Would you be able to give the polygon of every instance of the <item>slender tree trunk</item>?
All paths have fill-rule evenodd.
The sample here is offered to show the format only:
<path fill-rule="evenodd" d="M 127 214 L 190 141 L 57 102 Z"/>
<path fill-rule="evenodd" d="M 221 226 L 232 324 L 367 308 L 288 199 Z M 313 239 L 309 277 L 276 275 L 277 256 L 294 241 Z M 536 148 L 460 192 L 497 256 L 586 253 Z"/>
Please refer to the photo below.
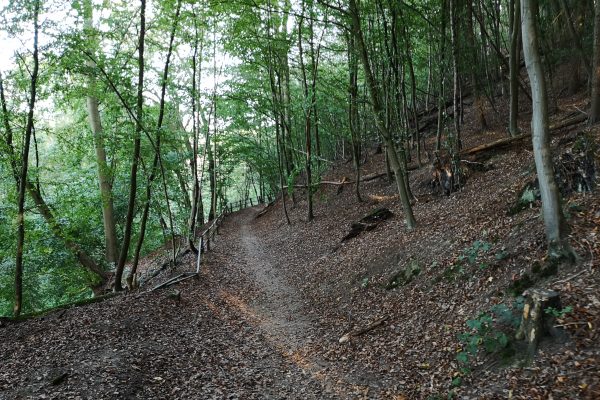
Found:
<path fill-rule="evenodd" d="M 158 166 L 160 169 L 170 225 L 172 241 L 172 262 L 175 263 L 176 255 L 175 236 L 173 226 L 173 220 L 166 185 L 164 169 L 160 153 L 161 149 L 161 131 L 164 119 L 165 107 L 166 90 L 169 72 L 170 62 L 173 50 L 173 45 L 176 31 L 179 20 L 181 1 L 178 1 L 175 15 L 173 20 L 166 60 L 163 72 L 161 86 L 161 94 L 159 104 L 159 113 L 157 123 L 157 129 L 156 148 L 150 176 L 147 183 L 146 192 L 146 199 L 140 225 L 140 231 L 135 250 L 132 266 L 127 278 L 128 287 L 132 288 L 139 261 L 140 253 L 145 239 L 146 227 L 150 209 L 152 193 L 152 186 Z"/>
<path fill-rule="evenodd" d="M 104 229 L 106 253 L 106 260 L 110 263 L 116 266 L 119 258 L 119 254 L 114 213 L 112 188 L 109 170 L 104 143 L 103 130 L 99 110 L 99 103 L 96 96 L 97 88 L 95 73 L 95 63 L 89 58 L 86 63 L 89 68 L 87 107 L 90 127 L 93 134 L 96 157 L 100 193 L 102 204 L 103 223 Z M 94 37 L 93 26 L 93 9 L 91 0 L 86 0 L 84 4 L 84 21 L 85 29 L 90 45 L 90 51 L 94 56 L 97 49 L 97 41 Z"/>
<path fill-rule="evenodd" d="M 458 9 L 457 0 L 449 0 L 451 37 L 452 55 L 453 85 L 453 109 L 454 131 L 452 149 L 451 149 L 453 153 L 457 153 L 461 150 L 460 127 L 460 90 L 459 61 L 458 26 L 457 7 Z"/>
<path fill-rule="evenodd" d="M 137 187 L 137 172 L 140 159 L 143 103 L 144 65 L 144 47 L 146 28 L 145 20 L 146 6 L 146 0 L 141 0 L 140 21 L 140 30 L 138 42 L 138 80 L 137 95 L 136 122 L 130 179 L 129 185 L 130 185 L 128 206 L 123 241 L 119 261 L 115 274 L 114 290 L 119 291 L 123 290 L 122 279 L 125 263 L 129 252 L 129 247 L 131 240 L 135 210 Z"/>
<path fill-rule="evenodd" d="M 438 117 L 437 122 L 436 145 L 436 151 L 441 150 L 441 141 L 444 125 L 444 116 L 446 107 L 446 103 L 444 87 L 445 75 L 445 54 L 446 32 L 447 6 L 447 0 L 442 0 L 440 41 L 439 62 L 438 103 Z"/>
<path fill-rule="evenodd" d="M 310 46 L 311 68 L 312 72 L 311 77 L 311 101 L 315 143 L 315 149 L 317 161 L 317 171 L 320 175 L 321 159 L 322 157 L 321 142 L 319 130 L 319 116 L 316 96 L 317 92 L 317 82 L 319 66 L 319 63 L 321 44 L 320 40 L 316 50 L 314 44 L 315 37 L 314 34 L 314 21 L 315 17 L 314 12 L 314 4 L 312 4 L 309 22 L 310 34 Z"/>
<path fill-rule="evenodd" d="M 217 75 L 216 46 L 216 40 L 213 41 L 213 58 L 214 62 L 213 67 L 213 77 L 214 83 L 212 101 L 213 123 L 213 146 L 211 147 L 208 133 L 207 136 L 208 162 L 208 168 L 210 184 L 211 200 L 208 220 L 211 221 L 217 217 L 217 189 L 216 166 L 215 159 L 217 155 L 216 152 L 217 118 L 217 83 L 216 79 Z M 214 38 L 216 39 L 216 30 L 213 34 Z"/>
<path fill-rule="evenodd" d="M 34 125 L 34 114 L 37 90 L 37 85 L 39 66 L 39 60 L 38 43 L 39 31 L 38 18 L 40 10 L 40 1 L 36 0 L 34 4 L 34 17 L 33 68 L 31 75 L 29 105 L 26 127 L 24 133 L 24 141 L 21 162 L 21 168 L 17 204 L 18 208 L 17 221 L 17 243 L 15 263 L 15 297 L 13 313 L 15 317 L 19 316 L 22 309 L 23 255 L 25 236 L 25 223 L 24 219 L 25 209 L 25 199 L 28 177 L 28 164 L 30 143 Z"/>
<path fill-rule="evenodd" d="M 287 209 L 285 187 L 284 189 L 285 184 L 283 168 L 283 161 L 282 157 L 283 149 L 283 145 L 281 136 L 280 131 L 280 125 L 278 121 L 279 119 L 278 112 L 274 111 L 275 122 L 276 138 L 276 146 L 278 162 L 279 180 L 283 206 L 285 218 L 288 225 L 291 224 Z"/>
<path fill-rule="evenodd" d="M 519 71 L 520 67 L 519 54 L 519 45 L 521 18 L 520 7 L 520 0 L 510 0 L 509 16 L 510 18 L 510 37 L 511 35 L 509 62 L 510 84 L 510 102 L 509 125 L 509 132 L 510 136 L 515 136 L 519 134 L 518 121 L 518 108 L 519 86 Z"/>
<path fill-rule="evenodd" d="M 425 100 L 425 110 L 428 111 L 430 102 L 432 88 L 433 74 L 433 61 L 432 63 L 433 55 L 433 50 L 432 45 L 433 39 L 431 33 L 429 36 L 428 50 L 427 73 L 427 86 Z"/>
<path fill-rule="evenodd" d="M 199 47 L 199 35 L 196 18 L 194 14 L 194 25 L 195 31 L 194 52 L 192 58 L 192 84 L 191 93 L 193 132 L 192 158 L 191 163 L 193 182 L 193 186 L 192 205 L 190 213 L 189 225 L 188 244 L 194 253 L 198 254 L 198 249 L 196 249 L 194 242 L 196 235 L 196 229 L 198 206 L 201 202 L 200 184 L 198 170 L 198 158 L 199 134 L 200 128 L 198 122 L 197 114 L 198 80 L 201 79 L 202 61 L 202 56 L 198 61 L 199 56 L 202 52 L 202 46 Z"/>
<path fill-rule="evenodd" d="M 400 161 L 397 154 L 392 136 L 385 124 L 379 89 L 372 72 L 368 55 L 362 31 L 359 12 L 356 0 L 349 0 L 350 10 L 350 16 L 352 20 L 352 32 L 355 36 L 360 57 L 362 61 L 368 86 L 375 118 L 375 123 L 385 141 L 391 166 L 394 171 L 398 190 L 404 210 L 406 226 L 410 231 L 414 228 L 416 224 L 406 187 L 404 180 L 404 175 Z"/>
<path fill-rule="evenodd" d="M 537 0 L 521 0 L 522 29 L 524 52 L 526 65 L 531 84 L 533 101 L 532 126 L 532 137 L 535 161 L 542 203 L 542 209 L 548 246 L 548 252 L 551 258 L 572 259 L 573 253 L 568 241 L 568 228 L 562 210 L 559 192 L 554 178 L 550 142 L 547 94 L 541 58 L 538 49 L 539 45 L 538 34 L 536 23 L 538 14 Z"/>
<path fill-rule="evenodd" d="M 414 128 L 414 134 L 413 141 L 416 141 L 416 148 L 418 165 L 421 166 L 422 164 L 421 153 L 421 141 L 418 114 L 417 105 L 416 84 L 416 80 L 409 42 L 409 39 L 406 31 L 405 30 L 406 50 L 406 56 L 409 68 L 409 74 L 411 81 L 411 109 L 413 118 Z"/>
<path fill-rule="evenodd" d="M 596 0 L 594 7 L 594 31 L 593 54 L 593 69 L 591 77 L 591 107 L 589 117 L 589 124 L 595 124 L 600 121 L 600 1 Z"/>
<path fill-rule="evenodd" d="M 469 54 L 471 61 L 469 69 L 470 78 L 473 92 L 474 102 L 473 107 L 475 110 L 479 128 L 482 130 L 486 130 L 488 126 L 485 117 L 483 98 L 481 87 L 477 74 L 477 70 L 481 68 L 478 61 L 478 53 L 475 38 L 474 30 L 473 7 L 473 0 L 466 1 L 466 32 L 467 44 L 469 48 Z M 463 109 L 461 106 L 461 112 Z"/>
<path fill-rule="evenodd" d="M 304 19 L 305 3 L 303 2 L 302 14 L 299 19 L 298 32 L 298 45 L 300 65 L 304 95 L 305 109 L 304 108 L 305 120 L 305 139 L 306 163 L 305 167 L 307 184 L 307 217 L 309 222 L 314 219 L 313 209 L 312 186 L 312 173 L 311 169 L 312 159 L 312 133 L 311 124 L 312 104 L 307 104 L 309 101 L 309 89 L 307 79 L 305 66 L 303 58 L 302 33 L 303 23 Z"/>
<path fill-rule="evenodd" d="M 349 96 L 348 117 L 350 129 L 353 152 L 354 167 L 356 172 L 355 181 L 355 192 L 358 202 L 363 202 L 360 193 L 360 138 L 358 134 L 358 85 L 357 81 L 358 75 L 358 65 L 355 46 L 355 39 L 353 35 L 349 34 L 347 38 L 348 48 L 349 82 Z"/>

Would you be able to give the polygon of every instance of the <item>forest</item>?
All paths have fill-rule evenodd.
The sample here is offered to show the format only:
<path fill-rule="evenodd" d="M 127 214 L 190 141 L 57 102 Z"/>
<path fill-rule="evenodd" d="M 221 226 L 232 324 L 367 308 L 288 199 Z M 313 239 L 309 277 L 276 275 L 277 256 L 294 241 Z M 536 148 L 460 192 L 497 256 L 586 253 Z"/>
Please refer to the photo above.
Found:
<path fill-rule="evenodd" d="M 162 0 L 48 0 L 0 0 L 0 361 L 0 398 L 392 398 L 600 398 L 599 226 L 600 108 L 600 1 L 588 0 Z"/>

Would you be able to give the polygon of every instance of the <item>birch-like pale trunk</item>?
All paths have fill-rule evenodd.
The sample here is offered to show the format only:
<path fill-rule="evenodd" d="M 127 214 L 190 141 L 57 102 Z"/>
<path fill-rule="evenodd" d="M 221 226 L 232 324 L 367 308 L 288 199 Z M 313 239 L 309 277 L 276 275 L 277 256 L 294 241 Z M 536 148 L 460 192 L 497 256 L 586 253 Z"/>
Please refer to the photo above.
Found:
<path fill-rule="evenodd" d="M 542 63 L 538 48 L 539 44 L 537 26 L 538 5 L 536 0 L 521 0 L 522 26 L 522 36 L 525 61 L 531 84 L 532 94 L 532 121 L 531 125 L 534 156 L 542 203 L 542 210 L 548 247 L 549 257 L 561 259 L 566 258 L 571 260 L 574 255 L 568 241 L 568 228 L 562 211 L 560 197 L 557 185 L 554 178 L 550 142 L 549 120 L 547 98 L 547 92 Z"/>
<path fill-rule="evenodd" d="M 105 257 L 108 262 L 114 265 L 118 263 L 119 254 L 114 213 L 112 189 L 103 135 L 103 129 L 100 116 L 98 99 L 95 94 L 97 91 L 97 84 L 95 74 L 95 64 L 90 58 L 86 63 L 89 70 L 88 84 L 87 107 L 90 128 L 93 134 L 95 150 L 102 210 L 106 252 Z M 93 9 L 91 0 L 86 0 L 84 4 L 84 30 L 91 48 L 89 50 L 94 56 L 97 48 L 96 41 L 93 36 Z"/>

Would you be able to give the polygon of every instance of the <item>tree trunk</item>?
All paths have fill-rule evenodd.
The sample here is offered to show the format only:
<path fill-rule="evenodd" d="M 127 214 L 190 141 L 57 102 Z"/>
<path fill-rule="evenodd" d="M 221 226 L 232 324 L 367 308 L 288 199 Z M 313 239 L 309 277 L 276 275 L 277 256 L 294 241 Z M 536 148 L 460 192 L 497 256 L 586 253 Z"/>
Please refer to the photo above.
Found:
<path fill-rule="evenodd" d="M 593 69 L 591 79 L 591 107 L 589 117 L 589 124 L 594 124 L 600 121 L 600 1 L 596 0 L 594 7 L 594 31 L 593 54 Z"/>
<path fill-rule="evenodd" d="M 194 14 L 194 27 L 195 31 L 194 52 L 192 58 L 192 83 L 191 94 L 192 116 L 193 134 L 192 159 L 190 163 L 192 171 L 193 183 L 193 192 L 189 223 L 188 244 L 191 250 L 197 254 L 199 250 L 195 246 L 194 242 L 196 235 L 196 230 L 197 216 L 202 199 L 201 196 L 201 186 L 198 171 L 198 152 L 200 129 L 197 113 L 197 107 L 200 107 L 199 100 L 197 103 L 198 95 L 198 82 L 201 78 L 202 64 L 202 59 L 201 55 L 203 46 L 198 47 L 200 40 L 196 17 Z M 187 142 L 189 147 L 189 140 Z"/>
<path fill-rule="evenodd" d="M 510 136 L 516 136 L 519 134 L 518 121 L 518 107 L 519 85 L 519 72 L 520 68 L 519 53 L 519 44 L 521 19 L 520 6 L 520 0 L 510 0 L 510 7 L 509 11 L 510 23 L 510 35 L 511 39 L 510 46 L 509 64 L 510 82 L 510 101 L 509 124 L 509 132 Z"/>
<path fill-rule="evenodd" d="M 38 42 L 39 30 L 38 19 L 40 8 L 40 1 L 36 0 L 34 4 L 34 17 L 33 68 L 31 75 L 29 104 L 26 127 L 24 133 L 24 141 L 21 162 L 21 170 L 19 180 L 19 185 L 17 205 L 18 206 L 17 223 L 17 242 L 15 264 L 15 298 L 13 311 L 15 318 L 20 315 L 22 308 L 23 255 L 25 234 L 24 208 L 25 204 L 25 196 L 27 184 L 28 164 L 30 143 L 34 125 L 34 112 L 36 99 L 39 64 Z"/>
<path fill-rule="evenodd" d="M 140 30 L 138 42 L 138 75 L 137 96 L 136 123 L 129 187 L 129 197 L 123 241 L 118 264 L 115 273 L 114 291 L 120 291 L 123 289 L 122 282 L 122 277 L 129 250 L 131 240 L 136 199 L 137 187 L 137 172 L 140 159 L 143 103 L 144 65 L 144 47 L 146 28 L 145 22 L 146 4 L 146 0 L 141 0 L 140 21 Z"/>
<path fill-rule="evenodd" d="M 302 30 L 304 18 L 305 2 L 303 2 L 302 9 L 302 14 L 299 18 L 298 31 L 298 45 L 300 65 L 304 95 L 304 101 L 305 105 L 304 109 L 305 119 L 305 137 L 306 163 L 305 167 L 307 184 L 307 201 L 308 205 L 307 214 L 308 221 L 314 220 L 313 209 L 311 164 L 312 162 L 312 135 L 311 122 L 312 106 L 309 102 L 309 91 L 305 66 L 303 58 L 302 34 Z"/>
<path fill-rule="evenodd" d="M 471 61 L 469 69 L 470 78 L 473 92 L 474 101 L 473 106 L 480 130 L 485 130 L 488 128 L 484 110 L 484 96 L 483 96 L 477 72 L 481 67 L 478 61 L 478 50 L 476 44 L 474 31 L 473 6 L 473 0 L 466 1 L 466 32 L 467 44 L 469 48 L 469 57 Z"/>
<path fill-rule="evenodd" d="M 453 86 L 453 108 L 454 134 L 451 142 L 451 150 L 453 153 L 457 153 L 461 150 L 460 129 L 459 104 L 460 100 L 459 63 L 458 25 L 457 6 L 457 0 L 450 0 L 449 4 L 452 54 Z"/>
<path fill-rule="evenodd" d="M 358 87 L 357 83 L 358 73 L 358 63 L 356 57 L 355 40 L 354 36 L 350 34 L 347 38 L 348 46 L 349 83 L 348 117 L 352 143 L 354 167 L 355 167 L 356 177 L 355 192 L 358 202 L 363 202 L 360 193 L 360 137 L 358 133 Z"/>
<path fill-rule="evenodd" d="M 391 166 L 395 174 L 396 182 L 398 190 L 404 210 L 406 225 L 409 230 L 412 230 L 416 224 L 409 198 L 404 181 L 404 174 L 401 170 L 401 165 L 397 154 L 392 136 L 385 124 L 383 110 L 381 103 L 379 90 L 371 69 L 370 62 L 362 31 L 359 12 L 356 0 L 350 0 L 350 14 L 352 21 L 352 32 L 355 36 L 360 57 L 362 61 L 368 86 L 375 118 L 375 123 L 385 142 Z"/>
<path fill-rule="evenodd" d="M 534 155 L 542 203 L 542 209 L 548 246 L 549 257 L 571 259 L 574 255 L 568 241 L 568 228 L 562 211 L 559 193 L 554 177 L 550 144 L 548 111 L 546 87 L 541 59 L 538 48 L 539 47 L 538 34 L 536 23 L 538 14 L 537 0 L 521 0 L 522 28 L 523 45 L 526 65 L 531 84 L 533 101 L 532 106 L 533 110 L 531 127 Z"/>
<path fill-rule="evenodd" d="M 442 0 L 440 41 L 439 60 L 439 66 L 438 99 L 437 98 L 438 106 L 437 131 L 436 134 L 436 151 L 441 150 L 441 141 L 444 124 L 444 117 L 446 106 L 446 102 L 444 90 L 445 70 L 445 53 L 446 31 L 447 0 Z"/>
<path fill-rule="evenodd" d="M 161 131 L 164 119 L 165 107 L 166 90 L 169 73 L 170 62 L 173 50 L 173 45 L 176 31 L 179 20 L 181 1 L 177 2 L 176 12 L 172 24 L 168 49 L 161 82 L 161 94 L 159 104 L 159 113 L 157 123 L 157 133 L 155 154 L 151 171 L 147 184 L 145 205 L 140 225 L 140 231 L 135 250 L 132 266 L 127 278 L 127 284 L 129 288 L 133 287 L 134 278 L 137 270 L 141 250 L 145 237 L 146 229 L 150 208 L 152 192 L 152 184 L 156 174 L 157 167 L 160 167 L 160 169 L 165 197 L 169 219 L 172 241 L 172 260 L 174 265 L 176 258 L 175 236 L 173 226 L 173 220 L 166 185 L 166 180 L 163 163 L 161 157 Z M 187 191 L 184 191 L 187 197 Z"/>
<path fill-rule="evenodd" d="M 106 260 L 110 263 L 116 266 L 119 258 L 119 254 L 114 213 L 112 188 L 104 143 L 103 130 L 99 110 L 99 103 L 96 95 L 97 89 L 95 73 L 95 63 L 89 58 L 86 63 L 89 68 L 87 106 L 90 128 L 94 138 L 94 143 L 98 173 L 99 186 L 102 205 L 103 225 L 104 229 L 106 253 Z M 97 43 L 94 38 L 93 29 L 93 9 L 91 0 L 86 0 L 84 4 L 84 29 L 87 35 L 90 45 L 90 53 L 95 54 L 97 47 Z"/>

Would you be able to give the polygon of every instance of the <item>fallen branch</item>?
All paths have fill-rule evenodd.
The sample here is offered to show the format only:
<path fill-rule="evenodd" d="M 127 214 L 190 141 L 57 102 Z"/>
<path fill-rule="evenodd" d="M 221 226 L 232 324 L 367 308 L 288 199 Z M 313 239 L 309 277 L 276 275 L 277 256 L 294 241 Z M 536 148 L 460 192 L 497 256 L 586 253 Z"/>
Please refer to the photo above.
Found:
<path fill-rule="evenodd" d="M 148 277 L 144 279 L 140 278 L 139 283 L 140 287 L 152 280 L 173 263 L 169 260 L 165 262 L 160 266 L 160 267 L 153 272 Z M 184 251 L 179 253 L 176 257 L 176 261 L 175 265 L 180 262 L 183 257 L 193 251 L 189 248 Z"/>
<path fill-rule="evenodd" d="M 255 219 L 257 219 L 261 217 L 267 213 L 272 207 L 274 205 L 275 201 L 273 201 L 269 203 L 255 216 Z"/>
<path fill-rule="evenodd" d="M 531 136 L 530 132 L 516 136 L 507 138 L 501 139 L 487 143 L 477 146 L 471 148 L 460 152 L 460 155 L 470 155 L 481 152 L 504 146 L 505 145 L 511 145 L 515 142 Z M 551 131 L 565 128 L 583 122 L 587 121 L 587 115 L 580 114 L 573 117 L 565 119 L 550 126 Z"/>
<path fill-rule="evenodd" d="M 344 335 L 339 339 L 339 343 L 344 343 L 349 341 L 352 337 L 356 337 L 364 334 L 369 332 L 374 329 L 384 324 L 389 318 L 389 316 L 384 316 L 365 327 L 353 332 L 349 332 Z"/>
<path fill-rule="evenodd" d="M 108 292 L 108 293 L 101 295 L 88 298 L 74 302 L 65 304 L 49 309 L 29 314 L 25 314 L 20 316 L 16 318 L 10 317 L 4 317 L 0 318 L 0 327 L 3 327 L 3 321 L 8 321 L 12 322 L 17 321 L 22 321 L 35 318 L 42 318 L 48 316 L 53 313 L 61 311 L 63 312 L 57 316 L 61 317 L 66 310 L 77 307 L 100 302 L 107 300 L 120 295 L 124 294 L 126 292 Z"/>
<path fill-rule="evenodd" d="M 152 292 L 157 290 L 161 288 L 167 287 L 185 280 L 196 276 L 198 275 L 194 272 L 187 272 L 176 276 L 156 286 L 152 289 L 150 291 Z"/>

